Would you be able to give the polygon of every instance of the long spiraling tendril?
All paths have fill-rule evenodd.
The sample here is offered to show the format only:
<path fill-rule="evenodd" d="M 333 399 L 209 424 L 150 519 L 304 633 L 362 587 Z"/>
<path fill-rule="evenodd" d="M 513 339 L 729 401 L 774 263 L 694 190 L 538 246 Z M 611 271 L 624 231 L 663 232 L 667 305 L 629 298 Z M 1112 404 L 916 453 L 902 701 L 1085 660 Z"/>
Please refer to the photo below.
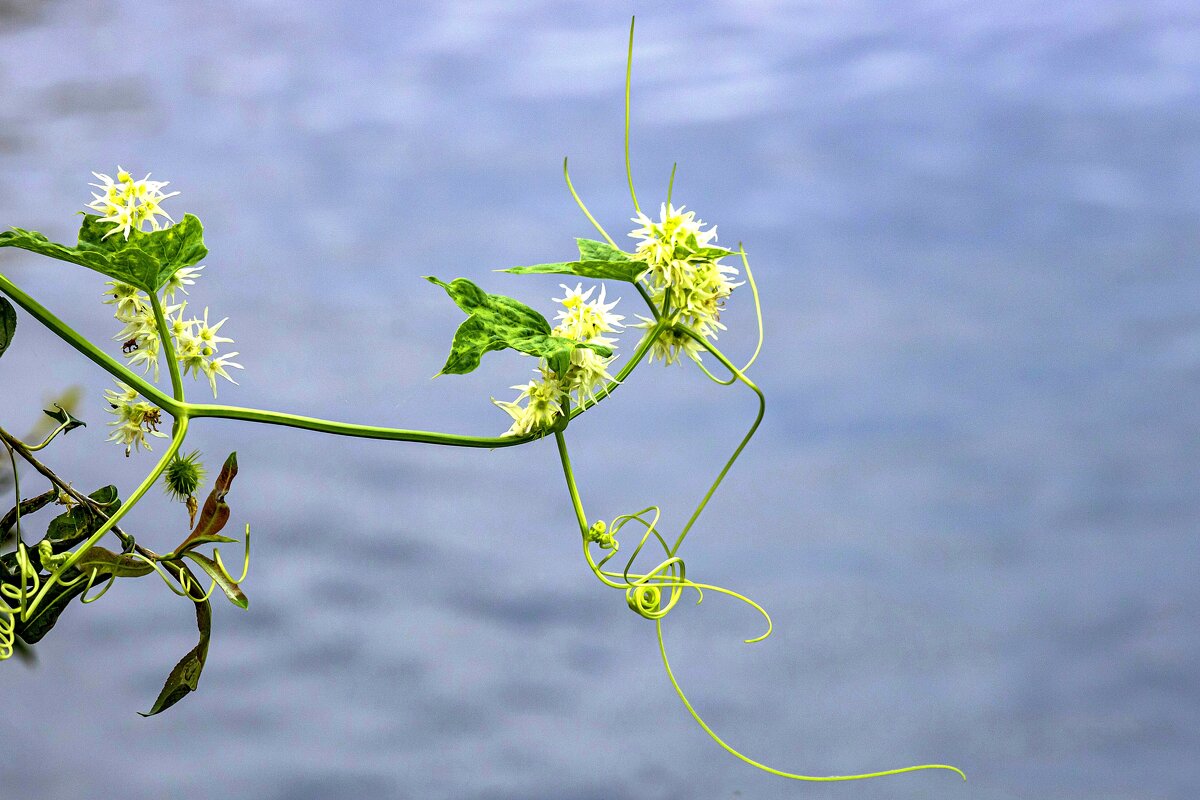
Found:
<path fill-rule="evenodd" d="M 934 764 L 918 765 L 861 774 L 828 776 L 812 776 L 786 772 L 771 767 L 746 756 L 729 745 L 714 732 L 695 710 L 680 686 L 672 670 L 666 651 L 662 630 L 662 622 L 660 618 L 656 623 L 656 631 L 661 657 L 668 677 L 678 696 L 692 717 L 715 742 L 728 752 L 749 765 L 776 776 L 794 780 L 816 782 L 831 782 L 859 780 L 924 770 L 946 770 L 956 773 L 966 781 L 966 775 L 958 768 L 950 765 Z"/>
<path fill-rule="evenodd" d="M 759 325 L 759 339 L 755 350 L 745 367 L 739 369 L 708 340 L 679 323 L 670 327 L 676 332 L 691 336 L 731 374 L 729 380 L 717 378 L 696 361 L 708 376 L 724 386 L 740 381 L 755 393 L 759 402 L 754 421 L 690 517 L 674 544 L 669 546 L 658 529 L 661 513 L 658 506 L 650 506 L 635 512 L 618 516 L 604 530 L 611 537 L 608 546 L 611 550 L 597 562 L 590 549 L 596 539 L 583 506 L 563 432 L 555 431 L 557 449 L 583 541 L 584 558 L 595 577 L 607 586 L 625 590 L 627 605 L 638 615 L 655 622 L 657 639 L 667 677 L 690 715 L 719 746 L 742 761 L 767 773 L 792 780 L 822 782 L 861 780 L 923 770 L 949 770 L 965 778 L 965 774 L 956 767 L 940 764 L 928 764 L 850 775 L 814 776 L 782 771 L 755 760 L 736 750 L 716 734 L 695 709 L 676 678 L 667 655 L 662 626 L 663 620 L 676 605 L 685 589 L 697 590 L 697 604 L 702 603 L 704 590 L 714 591 L 744 602 L 761 614 L 768 627 L 759 636 L 744 640 L 748 644 L 762 641 L 771 635 L 773 627 L 769 614 L 755 601 L 733 590 L 687 579 L 685 562 L 677 555 L 680 545 L 758 428 L 765 410 L 765 400 L 762 391 L 744 374 L 761 352 L 763 337 L 759 299 L 744 251 L 738 246 L 753 290 Z M 619 535 L 631 522 L 643 526 L 644 532 L 620 571 L 603 568 L 619 551 Z M 636 572 L 633 565 L 652 539 L 662 548 L 663 560 L 649 570 Z"/>
<path fill-rule="evenodd" d="M 631 17 L 628 44 L 624 94 L 624 157 L 628 186 L 635 211 L 640 214 L 641 210 L 634 186 L 629 150 L 630 127 L 631 83 L 633 48 L 634 39 L 635 17 Z"/>

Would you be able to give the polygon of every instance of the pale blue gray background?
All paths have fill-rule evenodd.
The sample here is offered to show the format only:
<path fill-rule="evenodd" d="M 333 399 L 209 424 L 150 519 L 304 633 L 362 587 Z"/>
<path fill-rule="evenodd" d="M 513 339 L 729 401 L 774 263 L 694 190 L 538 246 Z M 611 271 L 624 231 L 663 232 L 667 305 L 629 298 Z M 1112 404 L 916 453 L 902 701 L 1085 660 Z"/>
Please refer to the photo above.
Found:
<path fill-rule="evenodd" d="M 487 397 L 526 379 L 526 362 L 497 355 L 477 375 L 431 380 L 461 315 L 419 275 L 467 276 L 549 310 L 555 280 L 492 275 L 496 267 L 568 257 L 574 236 L 592 234 L 561 185 L 560 158 L 571 155 L 578 188 L 612 230 L 628 227 L 620 154 L 621 84 L 628 14 L 639 13 L 634 89 L 634 168 L 647 206 L 661 199 L 672 160 L 681 161 L 676 197 L 751 251 L 764 292 L 768 342 L 756 372 L 770 399 L 768 421 L 687 545 L 689 575 L 750 593 L 776 616 L 776 636 L 749 648 L 758 620 L 721 598 L 673 614 L 667 631 L 679 676 L 702 712 L 735 746 L 780 768 L 832 774 L 940 760 L 964 767 L 969 784 L 935 772 L 842 786 L 798 785 L 760 774 L 719 751 L 684 714 L 659 665 L 651 627 L 586 572 L 551 444 L 492 453 L 343 440 L 234 423 L 197 423 L 192 441 L 215 459 L 236 447 L 243 469 L 231 497 L 236 519 L 257 531 L 248 613 L 221 606 L 202 691 L 159 719 L 141 720 L 167 670 L 194 639 L 190 610 L 149 579 L 69 615 L 43 646 L 38 670 L 7 664 L 0 679 L 0 795 L 43 798 L 783 798 L 1193 798 L 1200 780 L 1200 492 L 1200 277 L 1200 18 L 1191 2 L 536 3 L 52 2 L 0 1 L 0 221 L 70 239 L 92 169 L 152 171 L 184 193 L 171 206 L 203 217 L 212 254 L 193 301 L 225 316 L 247 369 L 220 399 L 362 421 L 490 434 L 507 425 Z M 607 517 L 657 501 L 675 530 L 750 418 L 752 398 L 682 369 L 639 372 L 617 398 L 571 428 L 588 510 Z M 0 367 L 3 424 L 23 429 L 56 386 L 85 384 L 89 424 L 46 456 L 87 488 L 116 473 L 128 491 L 151 458 L 125 459 L 103 439 L 102 375 L 29 323 Z M 115 331 L 96 278 L 66 265 L 6 253 L 3 271 L 98 340 Z M 180 536 L 180 512 L 157 498 L 129 526 L 162 550 Z M 738 291 L 721 342 L 740 355 L 753 346 L 749 296 Z"/>

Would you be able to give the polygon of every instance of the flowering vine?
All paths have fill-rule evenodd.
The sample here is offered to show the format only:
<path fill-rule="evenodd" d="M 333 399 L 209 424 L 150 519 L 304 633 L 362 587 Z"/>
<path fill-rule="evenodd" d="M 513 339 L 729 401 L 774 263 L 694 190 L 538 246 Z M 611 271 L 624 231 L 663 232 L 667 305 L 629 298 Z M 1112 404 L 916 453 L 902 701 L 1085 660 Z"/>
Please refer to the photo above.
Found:
<path fill-rule="evenodd" d="M 236 453 L 224 460 L 202 505 L 198 499 L 209 474 L 199 452 L 181 453 L 191 422 L 207 418 L 235 419 L 358 437 L 476 448 L 511 447 L 552 435 L 556 444 L 587 567 L 602 585 L 621 591 L 630 610 L 654 623 L 665 672 L 687 711 L 718 745 L 746 763 L 781 777 L 810 781 L 852 780 L 926 769 L 960 770 L 947 765 L 929 764 L 855 775 L 810 776 L 780 771 L 741 754 L 710 729 L 683 692 L 667 657 L 662 623 L 687 591 L 718 593 L 747 603 L 765 618 L 766 632 L 746 642 L 760 641 L 771 633 L 771 620 L 763 608 L 743 594 L 690 579 L 680 550 L 687 535 L 760 425 L 765 407 L 763 393 L 747 374 L 762 347 L 761 306 L 746 252 L 717 245 L 717 231 L 671 200 L 675 171 L 655 219 L 640 208 L 629 162 L 629 92 L 633 37 L 631 24 L 625 87 L 625 164 L 634 214 L 633 250 L 622 250 L 587 209 L 563 168 L 568 190 L 604 240 L 577 239 L 578 259 L 502 269 L 509 274 L 572 276 L 555 303 L 554 323 L 517 299 L 485 291 L 466 278 L 429 278 L 464 314 L 439 375 L 470 373 L 488 352 L 511 349 L 534 358 L 533 380 L 513 386 L 515 399 L 491 401 L 512 420 L 506 432 L 496 436 L 476 436 L 345 423 L 260 409 L 192 402 L 186 398 L 184 376 L 205 381 L 216 397 L 219 378 L 235 383 L 228 370 L 241 369 L 223 318 L 187 310 L 208 253 L 199 219 L 187 213 L 177 223 L 164 208 L 166 182 L 137 179 L 118 166 L 115 178 L 99 173 L 75 246 L 55 243 L 38 233 L 17 228 L 0 233 L 0 247 L 14 247 L 83 266 L 109 277 L 103 299 L 122 326 L 114 337 L 121 360 L 88 340 L 0 274 L 0 356 L 13 340 L 16 310 L 6 297 L 114 378 L 117 388 L 105 390 L 110 440 L 129 454 L 168 440 L 154 467 L 123 501 L 114 485 L 83 495 L 42 461 L 37 452 L 84 423 L 62 406 L 46 413 L 57 425 L 39 444 L 29 444 L 0 428 L 16 497 L 14 508 L 0 520 L 0 537 L 11 537 L 11 550 L 0 555 L 0 661 L 40 641 L 74 599 L 95 603 L 116 580 L 157 574 L 172 591 L 195 605 L 200 641 L 171 671 L 149 713 L 160 713 L 196 689 L 207 655 L 211 623 L 210 598 L 218 591 L 240 609 L 249 607 L 241 585 L 248 573 L 251 535 L 245 527 L 243 569 L 235 579 L 216 546 L 239 542 L 223 534 L 232 514 L 227 499 L 238 471 Z M 693 364 L 717 384 L 745 386 L 758 400 L 754 420 L 683 527 L 671 538 L 660 526 L 660 509 L 654 505 L 629 513 L 589 516 L 573 471 L 565 434 L 573 420 L 613 394 L 646 360 L 672 365 Z M 163 554 L 152 550 L 119 525 L 160 478 L 169 497 L 185 506 L 188 521 L 179 544 Z M 734 291 L 748 283 L 758 320 L 758 347 L 741 368 L 716 347 L 722 312 Z M 637 314 L 639 341 L 617 370 L 619 338 L 628 330 L 609 293 L 625 284 L 644 300 L 647 315 Z M 34 547 L 25 543 L 27 519 L 53 504 L 63 507 Z M 23 496 L 17 457 L 51 483 L 49 492 Z M 169 375 L 170 389 L 157 385 L 164 361 Z M 109 550 L 98 543 L 111 533 L 119 547 Z"/>

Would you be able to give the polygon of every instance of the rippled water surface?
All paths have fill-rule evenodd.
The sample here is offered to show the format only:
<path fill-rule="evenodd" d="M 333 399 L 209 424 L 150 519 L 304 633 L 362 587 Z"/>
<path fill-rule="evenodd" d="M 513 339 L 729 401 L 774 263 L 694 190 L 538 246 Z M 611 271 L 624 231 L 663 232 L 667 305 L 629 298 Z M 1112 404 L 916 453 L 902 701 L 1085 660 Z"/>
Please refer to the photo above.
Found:
<path fill-rule="evenodd" d="M 716 596 L 672 613 L 666 633 L 676 673 L 701 712 L 731 744 L 776 767 L 828 775 L 937 761 L 963 766 L 971 782 L 927 772 L 855 785 L 798 785 L 760 774 L 723 753 L 689 719 L 662 673 L 652 628 L 588 575 L 551 441 L 490 453 L 340 439 L 221 421 L 198 422 L 189 440 L 215 460 L 236 448 L 243 471 L 230 498 L 236 522 L 256 530 L 248 614 L 223 604 L 200 693 L 154 720 L 138 718 L 193 637 L 190 610 L 153 581 L 129 582 L 95 605 L 73 610 L 39 648 L 39 668 L 7 664 L 0 679 L 3 797 L 470 798 L 1191 798 L 1200 779 L 1200 552 L 1200 277 L 1200 20 L 1192 3 L 566 3 L 0 2 L 0 220 L 69 240 L 93 170 L 152 171 L 183 193 L 170 206 L 202 217 L 212 255 L 191 303 L 225 317 L 246 369 L 220 400 L 373 423 L 490 434 L 507 424 L 487 399 L 526 379 L 528 362 L 500 353 L 474 375 L 433 380 L 460 315 L 421 275 L 465 276 L 549 311 L 556 280 L 495 275 L 495 268 L 564 258 L 590 229 L 561 184 L 562 155 L 593 212 L 614 232 L 630 227 L 621 158 L 621 86 L 628 14 L 637 12 L 632 164 L 644 204 L 658 205 L 673 161 L 681 163 L 674 196 L 750 251 L 764 295 L 767 343 L 755 373 L 768 396 L 768 419 L 684 548 L 691 577 L 745 591 L 773 612 L 777 632 L 762 645 L 741 645 L 760 625 L 748 611 Z M 587 510 L 602 518 L 661 503 L 667 531 L 676 531 L 752 417 L 753 397 L 682 368 L 639 371 L 614 398 L 570 428 Z M 106 377 L 26 318 L 0 368 L 0 425 L 23 430 L 57 387 L 84 385 L 88 426 L 46 453 L 80 487 L 116 479 L 128 491 L 151 461 L 102 444 Z M 59 263 L 6 251 L 0 270 L 99 341 L 115 332 L 97 278 Z M 175 543 L 180 512 L 154 496 L 128 526 L 160 551 Z M 739 357 L 755 344 L 750 297 L 737 292 L 720 342 Z"/>

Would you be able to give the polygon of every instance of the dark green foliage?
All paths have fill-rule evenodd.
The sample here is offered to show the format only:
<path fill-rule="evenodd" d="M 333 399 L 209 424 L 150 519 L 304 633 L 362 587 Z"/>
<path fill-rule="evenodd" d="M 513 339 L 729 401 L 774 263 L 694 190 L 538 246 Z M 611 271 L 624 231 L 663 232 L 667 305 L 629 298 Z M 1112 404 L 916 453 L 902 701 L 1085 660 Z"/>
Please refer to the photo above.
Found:
<path fill-rule="evenodd" d="M 206 660 L 211 633 L 212 616 L 209 601 L 195 602 L 197 622 L 200 638 L 198 644 L 183 657 L 172 670 L 149 712 L 138 712 L 144 717 L 154 716 L 172 706 L 188 694 L 196 690 Z"/>
<path fill-rule="evenodd" d="M 88 506 L 81 504 L 52 519 L 45 537 L 53 543 L 55 552 L 61 552 L 70 548 L 94 534 L 103 524 L 107 517 Z M 93 492 L 88 496 L 112 512 L 120 505 L 117 488 L 111 484 Z"/>
<path fill-rule="evenodd" d="M 17 322 L 15 310 L 9 301 L 0 295 L 0 356 L 2 356 L 9 346 L 13 338 Z"/>
<path fill-rule="evenodd" d="M 131 231 L 127 241 L 120 232 L 104 238 L 113 228 L 112 223 L 100 223 L 100 216 L 84 215 L 77 246 L 71 247 L 52 242 L 40 233 L 17 228 L 0 233 L 0 246 L 16 247 L 86 267 L 150 293 L 156 292 L 180 268 L 195 265 L 208 254 L 203 242 L 203 229 L 198 217 L 188 214 L 178 223 L 162 230 L 149 232 Z"/>
<path fill-rule="evenodd" d="M 63 434 L 67 433 L 74 429 L 82 426 L 86 426 L 86 423 L 76 417 L 60 405 L 56 403 L 53 410 L 46 409 L 42 412 L 60 425 L 64 425 Z"/>
<path fill-rule="evenodd" d="M 537 311 L 509 297 L 489 294 L 467 279 L 459 278 L 447 283 L 428 275 L 427 280 L 444 288 L 460 309 L 469 315 L 456 331 L 448 358 L 439 374 L 466 374 L 477 368 L 484 353 L 509 348 L 547 360 L 550 369 L 561 376 L 569 367 L 572 350 L 585 346 L 604 356 L 611 356 L 612 350 L 603 346 L 577 342 L 569 338 L 553 335 L 548 321 Z"/>
<path fill-rule="evenodd" d="M 564 274 L 599 280 L 613 280 L 633 283 L 648 267 L 647 263 L 632 256 L 607 243 L 586 239 L 576 239 L 581 259 L 575 261 L 513 267 L 501 271 L 514 274 Z"/>

